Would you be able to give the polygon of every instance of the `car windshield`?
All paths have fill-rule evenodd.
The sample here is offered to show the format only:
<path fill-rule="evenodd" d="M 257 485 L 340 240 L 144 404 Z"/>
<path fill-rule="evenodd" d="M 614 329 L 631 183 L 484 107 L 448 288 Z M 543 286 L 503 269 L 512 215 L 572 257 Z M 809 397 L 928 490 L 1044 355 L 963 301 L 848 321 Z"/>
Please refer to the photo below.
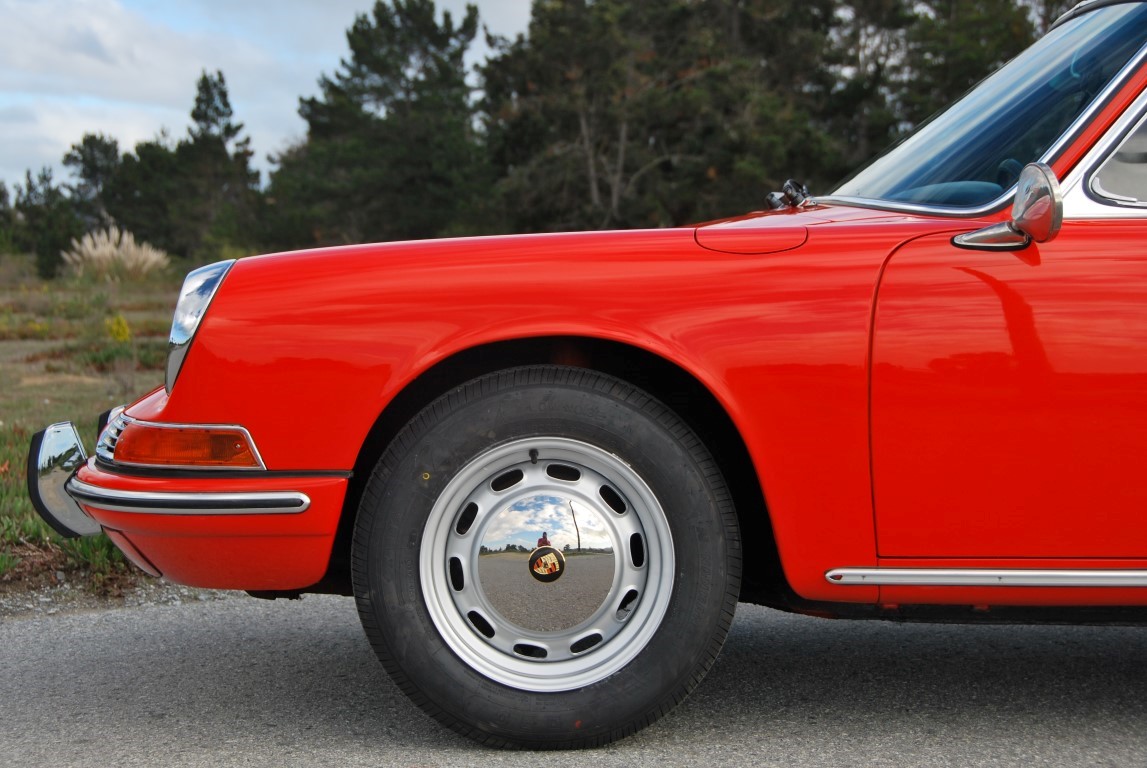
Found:
<path fill-rule="evenodd" d="M 948 208 L 978 208 L 999 199 L 1014 185 L 1024 164 L 1044 158 L 1048 151 L 1143 46 L 1147 27 L 1147 3 L 1110 5 L 1082 15 L 1058 27 L 955 103 L 838 187 L 831 195 Z"/>

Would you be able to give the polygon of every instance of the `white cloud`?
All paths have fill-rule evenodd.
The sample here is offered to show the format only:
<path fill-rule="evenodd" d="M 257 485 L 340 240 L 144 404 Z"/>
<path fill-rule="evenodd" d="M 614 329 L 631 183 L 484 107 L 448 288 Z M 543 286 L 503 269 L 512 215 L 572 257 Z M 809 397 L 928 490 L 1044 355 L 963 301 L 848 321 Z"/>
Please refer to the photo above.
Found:
<path fill-rule="evenodd" d="M 84 133 L 102 133 L 116 138 L 122 150 L 130 149 L 138 142 L 154 138 L 162 126 L 179 125 L 183 110 L 138 104 L 78 103 L 63 99 L 52 99 L 30 103 L 20 100 L 7 107 L 0 107 L 0 133 L 7 137 L 0 151 L 0 179 L 9 183 L 23 179 L 25 170 L 32 170 L 34 174 L 45 165 L 53 168 L 57 182 L 62 180 L 61 159 L 71 145 L 79 142 Z"/>
<path fill-rule="evenodd" d="M 498 513 L 485 530 L 482 543 L 494 550 L 499 550 L 511 543 L 532 549 L 544 531 L 553 546 L 562 549 L 567 545 L 576 549 L 580 538 L 581 548 L 605 549 L 611 546 L 608 528 L 599 513 L 592 507 L 580 501 L 575 504 L 572 514 L 569 500 L 550 496 L 537 496 L 519 501 Z"/>
<path fill-rule="evenodd" d="M 61 157 L 88 132 L 101 132 L 114 136 L 124 150 L 166 128 L 173 137 L 185 134 L 200 72 L 221 70 L 226 78 L 235 118 L 246 125 L 260 168 L 267 170 L 266 156 L 302 138 L 306 126 L 297 115 L 298 97 L 316 94 L 319 75 L 333 73 L 347 52 L 345 34 L 356 14 L 369 11 L 371 0 L 188 0 L 176 4 L 166 0 L 0 0 L 5 33 L 0 55 L 0 179 L 10 184 L 22 180 L 25 171 L 51 165 L 62 179 Z M 529 10 L 526 0 L 479 0 L 480 17 L 496 33 L 510 35 L 525 29 Z M 464 0 L 439 0 L 439 9 L 448 8 L 460 19 Z"/>

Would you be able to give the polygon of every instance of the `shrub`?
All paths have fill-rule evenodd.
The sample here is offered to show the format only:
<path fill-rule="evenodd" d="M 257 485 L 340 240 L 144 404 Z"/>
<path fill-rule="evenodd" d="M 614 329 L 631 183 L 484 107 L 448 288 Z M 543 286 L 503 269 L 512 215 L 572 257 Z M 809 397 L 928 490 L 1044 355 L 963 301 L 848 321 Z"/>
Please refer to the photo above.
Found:
<path fill-rule="evenodd" d="M 168 254 L 146 243 L 137 243 L 131 233 L 113 226 L 106 230 L 99 230 L 88 233 L 78 240 L 72 239 L 71 250 L 61 253 L 67 270 L 75 276 L 115 281 L 123 279 L 137 279 L 165 269 L 171 263 Z"/>

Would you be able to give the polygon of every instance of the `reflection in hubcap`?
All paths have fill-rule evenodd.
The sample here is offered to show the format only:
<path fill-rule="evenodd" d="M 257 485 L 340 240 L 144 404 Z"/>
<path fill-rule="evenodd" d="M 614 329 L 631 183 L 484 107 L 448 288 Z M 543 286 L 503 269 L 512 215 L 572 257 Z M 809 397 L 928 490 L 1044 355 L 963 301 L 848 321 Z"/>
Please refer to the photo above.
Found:
<path fill-rule="evenodd" d="M 515 500 L 493 518 L 484 531 L 477 567 L 477 573 L 481 588 L 491 607 L 509 622 L 523 629 L 538 632 L 553 632 L 569 630 L 591 618 L 600 608 L 610 593 L 616 571 L 608 520 L 599 509 L 568 497 L 546 494 Z M 535 541 L 550 540 L 552 544 L 539 546 L 531 552 Z M 540 476 L 544 470 L 540 467 L 528 472 Z M 523 485 L 529 476 L 523 472 Z"/>
<path fill-rule="evenodd" d="M 673 581 L 672 542 L 661 505 L 637 474 L 615 456 L 593 446 L 566 438 L 527 438 L 489 450 L 458 471 L 433 507 L 422 546 L 422 583 L 431 617 L 455 652 L 487 676 L 511 686 L 534 690 L 569 690 L 615 672 L 645 646 L 667 608 Z"/>

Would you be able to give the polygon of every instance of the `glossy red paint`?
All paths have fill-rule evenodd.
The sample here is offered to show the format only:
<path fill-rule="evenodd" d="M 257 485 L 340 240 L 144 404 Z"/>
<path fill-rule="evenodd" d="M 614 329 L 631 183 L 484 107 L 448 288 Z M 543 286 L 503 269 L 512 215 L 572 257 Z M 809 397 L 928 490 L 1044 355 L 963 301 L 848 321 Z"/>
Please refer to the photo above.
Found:
<path fill-rule="evenodd" d="M 307 473 L 352 471 L 374 424 L 396 399 L 446 360 L 502 342 L 562 337 L 607 341 L 663 359 L 703 386 L 726 413 L 743 441 L 763 493 L 787 586 L 805 600 L 828 603 L 1014 605 L 1147 604 L 1146 589 L 844 586 L 827 582 L 825 572 L 842 567 L 1147 569 L 1147 486 L 1135 481 L 1147 449 L 1147 267 L 1141 253 L 1147 230 L 1143 216 L 1069 219 L 1055 240 L 1010 252 L 961 251 L 950 238 L 1008 218 L 1005 205 L 970 218 L 831 203 L 745 216 L 686 229 L 481 238 L 347 247 L 247 258 L 233 265 L 205 316 L 172 393 L 156 390 L 128 408 L 128 416 L 161 423 L 231 425 L 248 430 L 271 476 L 221 479 L 158 479 L 111 473 L 90 462 L 78 479 L 122 490 L 299 491 L 312 496 L 312 508 L 299 515 L 207 516 L 149 515 L 88 508 L 93 516 L 167 577 L 192 584 L 266 590 L 305 588 L 322 578 L 331 556 L 347 487 L 345 476 L 315 478 Z M 1063 179 L 1147 87 L 1147 68 L 1141 66 L 1049 162 Z"/>
<path fill-rule="evenodd" d="M 880 286 L 874 342 L 872 399 L 875 494 L 878 512 L 879 553 L 884 557 L 1063 558 L 1147 558 L 1142 512 L 1147 508 L 1147 486 L 1137 481 L 1147 446 L 1147 261 L 1129 256 L 1142 246 L 1145 228 L 1141 222 L 1078 222 L 1071 222 L 1055 240 L 1020 251 L 994 254 L 957 249 L 944 237 L 925 238 L 900 249 L 891 259 Z"/>
<path fill-rule="evenodd" d="M 1076 310 L 1097 323 L 1092 334 L 1139 317 L 1141 283 L 1117 257 L 1139 230 L 1132 224 L 1084 262 L 1050 254 L 1072 252 L 1072 236 L 1026 252 L 985 255 L 952 248 L 950 236 L 982 225 L 855 208 L 819 206 L 794 215 L 765 214 L 713 226 L 712 243 L 735 231 L 737 248 L 768 250 L 798 228 L 808 232 L 805 247 L 758 254 L 729 254 L 700 248 L 690 230 L 516 237 L 371 246 L 263 257 L 239 262 L 215 300 L 172 396 L 156 391 L 128 410 L 133 417 L 175 423 L 234 423 L 249 429 L 270 471 L 350 470 L 370 425 L 402 389 L 450 355 L 500 341 L 540 336 L 582 336 L 615 341 L 657 354 L 697 378 L 724 406 L 746 442 L 763 488 L 787 581 L 809 601 L 876 602 L 878 588 L 833 586 L 823 576 L 831 567 L 888 564 L 881 556 L 967 556 L 966 567 L 1033 567 L 1027 557 L 1066 556 L 1088 531 L 1085 507 L 1090 476 L 1112 484 L 1143 447 L 1114 439 L 1117 422 L 1143 418 L 1133 393 L 1143 391 L 1131 350 L 1143 339 L 1130 339 L 1108 357 L 1071 330 Z M 155 518 L 146 532 L 107 512 L 98 519 L 126 534 L 166 575 L 191 583 L 260 589 L 298 587 L 323 575 L 342 498 L 334 494 L 312 508 L 325 522 L 300 539 L 285 518 L 237 520 L 233 529 L 208 531 L 175 518 Z M 1048 395 L 1031 395 L 1034 378 L 1048 374 L 1026 311 L 1008 304 L 1015 291 L 1044 295 L 1063 340 L 1052 349 L 1071 358 L 1064 370 L 1103 368 Z M 1084 462 L 1077 484 L 1040 491 L 1049 511 L 1011 519 L 992 504 L 979 523 L 961 516 L 981 499 L 1031 493 L 1031 480 L 1050 462 L 1061 463 L 1066 450 Z M 1064 275 L 1085 281 L 1093 264 L 1107 264 L 1112 278 L 1078 309 L 1061 305 Z M 891 602 L 963 602 L 984 590 L 885 587 L 881 594 Z M 1082 430 L 1096 401 L 1113 407 L 1109 432 L 1066 436 L 1048 414 L 1064 408 Z M 1140 552 L 1101 548 L 1104 542 L 1127 541 L 1137 498 L 1124 505 L 1125 530 L 1101 532 L 1088 556 L 1140 556 Z M 1078 603 L 1081 591 L 987 590 L 1031 603 Z M 869 333 L 878 294 L 872 373 L 874 465 L 869 464 Z M 1100 590 L 1104 602 L 1142 598 L 1133 590 Z M 967 383 L 1002 372 L 1010 374 L 988 390 Z M 1017 530 L 1033 525 L 1044 534 L 1017 537 Z M 120 477 L 117 488 L 150 482 Z M 201 481 L 206 490 L 236 486 Z M 1122 306 L 1122 314 L 1096 310 Z"/>
<path fill-rule="evenodd" d="M 312 503 L 307 511 L 299 514 L 191 515 L 112 511 L 87 503 L 84 510 L 112 534 L 115 541 L 126 540 L 129 546 L 125 550 L 146 570 L 153 570 L 175 582 L 206 588 L 261 590 L 294 590 L 318 583 L 327 569 L 346 486 L 345 477 L 252 477 L 248 479 L 221 479 L 136 477 L 101 470 L 92 460 L 76 474 L 79 480 L 103 488 L 125 491 L 177 493 L 227 493 L 289 490 L 306 494 Z"/>
<path fill-rule="evenodd" d="M 129 539 L 121 533 L 112 529 L 104 529 L 104 532 L 108 537 L 130 562 L 146 573 L 154 577 L 162 577 L 161 571 L 136 549 Z"/>
<path fill-rule="evenodd" d="M 947 221 L 860 210 L 819 207 L 795 216 L 762 215 L 733 224 L 740 246 L 768 250 L 782 221 L 782 242 L 794 225 L 809 230 L 807 247 L 761 255 L 716 253 L 698 246 L 691 230 L 516 237 L 374 246 L 273 256 L 239 261 L 216 297 L 171 397 L 157 391 L 127 411 L 129 415 L 163 422 L 237 424 L 249 429 L 268 469 L 277 471 L 350 470 L 368 430 L 391 399 L 433 365 L 454 354 L 495 342 L 539 336 L 582 336 L 619 342 L 659 355 L 701 381 L 725 407 L 743 435 L 760 476 L 789 580 L 807 598 L 872 601 L 874 588 L 838 589 L 824 581 L 824 570 L 840 563 L 876 563 L 868 461 L 866 352 L 871 305 L 879 269 L 889 251 L 905 240 L 951 226 Z M 197 561 L 196 542 L 182 542 L 188 561 Z"/>
<path fill-rule="evenodd" d="M 688 230 L 528 237 L 373 246 L 249 259 L 238 263 L 215 301 L 172 396 L 156 391 L 128 410 L 134 417 L 176 423 L 234 423 L 249 429 L 270 471 L 350 470 L 369 427 L 402 388 L 448 356 L 489 343 L 535 336 L 584 336 L 621 342 L 661 356 L 700 380 L 726 408 L 749 448 L 761 482 L 788 582 L 806 599 L 873 602 L 877 589 L 829 585 L 822 575 L 832 567 L 877 565 L 879 553 L 886 557 L 955 556 L 1030 568 L 1030 557 L 1141 557 L 1131 534 L 1142 500 L 1121 489 L 1120 526 L 1092 529 L 1081 511 L 1098 498 L 1093 484 L 1113 489 L 1143 451 L 1142 369 L 1144 281 L 1136 262 L 1118 258 L 1139 235 L 1139 225 L 1090 225 L 1038 249 L 985 256 L 951 246 L 952 221 L 823 205 L 794 216 L 762 215 L 713 227 L 737 232 L 738 247 L 767 249 L 779 230 L 782 243 L 796 224 L 808 232 L 806 247 L 755 255 L 704 251 Z M 249 573 L 295 588 L 323 575 L 342 498 L 334 493 L 329 504 L 313 507 L 326 522 L 300 540 L 289 526 L 295 521 L 247 518 L 214 532 L 176 518 L 155 518 L 145 533 L 111 512 L 96 515 L 124 534 L 168 575 L 191 583 L 251 588 Z M 872 371 L 875 510 L 869 463 L 867 342 L 881 268 Z M 1066 453 L 1081 472 L 1050 488 L 1035 482 L 1046 466 L 1061 466 Z M 928 589 L 915 599 L 963 601 L 971 590 Z M 1116 327 L 1140 329 L 1113 347 L 1092 344 L 1091 337 L 1117 338 Z M 1034 327 L 1033 300 L 1055 334 L 1045 342 Z M 885 588 L 886 600 L 912 602 L 913 588 Z M 119 476 L 115 487 L 129 489 L 157 482 Z M 1078 601 L 1077 589 L 1037 601 Z M 1064 288 L 1071 278 L 1088 284 L 1082 295 Z M 1073 259 L 1082 242 L 1105 244 Z M 1095 407 L 1107 408 L 1102 427 L 1094 419 Z M 284 561 L 299 565 L 275 581 Z M 205 491 L 233 486 L 200 480 Z"/>

